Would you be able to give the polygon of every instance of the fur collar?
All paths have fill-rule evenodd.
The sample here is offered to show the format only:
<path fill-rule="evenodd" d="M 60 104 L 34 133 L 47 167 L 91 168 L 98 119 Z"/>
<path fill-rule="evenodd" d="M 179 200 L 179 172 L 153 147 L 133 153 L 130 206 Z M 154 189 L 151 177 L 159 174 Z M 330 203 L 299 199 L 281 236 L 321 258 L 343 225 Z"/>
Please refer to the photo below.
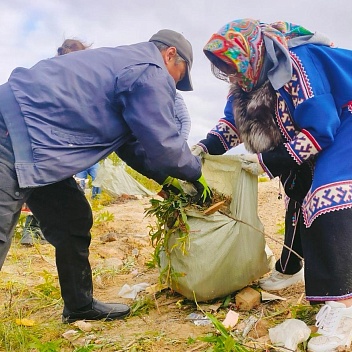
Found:
<path fill-rule="evenodd" d="M 244 144 L 247 150 L 253 153 L 258 153 L 270 150 L 274 148 L 282 142 L 282 136 L 278 127 L 275 121 L 275 106 L 277 98 L 274 90 L 269 81 L 267 81 L 257 89 L 250 92 L 245 92 L 236 84 L 231 85 L 230 93 L 234 95 L 234 100 L 233 107 L 235 119 L 235 123 L 241 140 Z"/>

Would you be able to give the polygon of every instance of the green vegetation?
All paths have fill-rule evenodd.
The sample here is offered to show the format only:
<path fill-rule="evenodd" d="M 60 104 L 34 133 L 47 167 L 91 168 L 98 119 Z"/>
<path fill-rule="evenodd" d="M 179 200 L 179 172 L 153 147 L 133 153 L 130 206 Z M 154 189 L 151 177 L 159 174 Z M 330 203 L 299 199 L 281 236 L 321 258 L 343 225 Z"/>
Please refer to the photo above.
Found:
<path fill-rule="evenodd" d="M 281 235 L 284 236 L 285 232 L 285 221 L 281 221 L 277 223 L 277 231 L 276 233 Z"/>
<path fill-rule="evenodd" d="M 167 263 L 160 273 L 160 282 L 169 285 L 173 282 L 177 282 L 177 278 L 182 274 L 175 271 L 171 264 L 171 253 L 177 246 L 184 255 L 186 253 L 189 242 L 189 234 L 190 228 L 187 222 L 187 216 L 184 208 L 189 205 L 189 201 L 185 196 L 171 194 L 168 199 L 163 200 L 151 199 L 151 207 L 146 210 L 146 215 L 156 217 L 155 226 L 150 226 L 150 231 L 149 233 L 154 250 L 152 261 L 147 263 L 150 267 L 154 265 L 161 269 L 161 256 L 164 255 Z M 177 240 L 175 244 L 170 247 L 169 241 L 172 236 L 176 236 Z"/>

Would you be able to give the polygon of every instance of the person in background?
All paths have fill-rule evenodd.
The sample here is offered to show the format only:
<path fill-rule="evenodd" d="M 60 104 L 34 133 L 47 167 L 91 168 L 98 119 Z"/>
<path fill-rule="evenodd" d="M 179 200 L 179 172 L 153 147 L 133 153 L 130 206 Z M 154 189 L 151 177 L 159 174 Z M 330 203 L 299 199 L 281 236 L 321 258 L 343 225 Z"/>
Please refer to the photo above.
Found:
<path fill-rule="evenodd" d="M 61 46 L 57 48 L 57 56 L 59 56 L 67 54 L 72 52 L 84 50 L 88 49 L 91 45 L 87 45 L 85 44 L 81 41 L 77 39 L 72 39 L 65 39 Z"/>
<path fill-rule="evenodd" d="M 187 142 L 188 139 L 191 127 L 191 120 L 187 107 L 181 94 L 177 91 L 176 93 L 175 104 L 175 119 L 177 127 L 179 132 L 184 138 Z"/>
<path fill-rule="evenodd" d="M 75 177 L 83 191 L 87 188 L 88 184 L 88 176 L 90 176 L 92 180 L 93 181 L 94 181 L 97 175 L 99 167 L 99 162 L 84 170 L 76 174 Z M 98 199 L 101 193 L 101 189 L 100 187 L 92 186 L 91 197 L 93 199 Z"/>
<path fill-rule="evenodd" d="M 191 182 L 198 191 L 191 201 L 200 205 L 211 200 L 211 192 L 202 174 L 200 159 L 192 154 L 185 140 L 178 132 L 174 119 L 174 109 L 176 90 L 192 90 L 190 72 L 193 61 L 192 46 L 184 36 L 177 32 L 167 29 L 162 29 L 145 42 L 130 45 L 82 50 L 40 61 L 31 68 L 15 68 L 6 83 L 0 86 L 0 217 L 0 268 L 3 264 L 11 244 L 14 227 L 18 220 L 23 203 L 27 204 L 39 222 L 46 240 L 55 247 L 56 264 L 64 307 L 62 315 L 63 322 L 68 323 L 78 320 L 110 320 L 126 317 L 131 309 L 125 304 L 100 302 L 93 297 L 92 271 L 89 261 L 89 248 L 91 240 L 92 212 L 89 202 L 72 176 L 94 164 L 114 152 L 132 168 L 167 188 L 171 186 L 181 189 L 177 179 Z"/>
<path fill-rule="evenodd" d="M 317 335 L 308 340 L 308 351 L 315 352 L 334 351 L 340 347 L 350 346 L 352 338 L 352 266 L 350 265 L 352 252 L 352 162 L 349 157 L 352 152 L 351 134 L 352 126 L 352 51 L 334 47 L 329 39 L 319 33 L 314 33 L 301 26 L 287 22 L 265 23 L 252 19 L 240 19 L 229 22 L 210 38 L 203 50 L 213 66 L 213 71 L 217 77 L 227 77 L 236 82 L 241 94 L 245 96 L 268 81 L 275 108 L 274 124 L 259 108 L 257 119 L 268 126 L 266 134 L 262 134 L 261 141 L 268 143 L 262 152 L 242 156 L 242 167 L 248 171 L 256 169 L 257 174 L 265 171 L 271 178 L 278 176 L 282 178 L 286 194 L 291 198 L 303 198 L 299 216 L 301 243 L 303 248 L 306 299 L 312 303 L 324 303 L 316 317 Z M 242 139 L 250 146 L 257 131 L 248 122 L 240 133 Z M 235 106 L 235 118 L 247 120 L 246 112 Z"/>
<path fill-rule="evenodd" d="M 191 148 L 193 154 L 199 156 L 204 154 L 217 155 L 221 155 L 234 148 L 242 142 L 239 131 L 243 130 L 246 123 L 251 125 L 251 129 L 256 129 L 257 134 L 251 138 L 256 141 L 250 145 L 246 143 L 248 149 L 254 152 L 260 152 L 266 150 L 266 146 L 261 144 L 261 135 L 268 131 L 268 124 L 261 123 L 254 115 L 261 116 L 265 114 L 269 115 L 267 119 L 274 124 L 275 118 L 275 108 L 273 102 L 269 105 L 260 100 L 260 97 L 270 97 L 268 90 L 268 81 L 266 83 L 252 90 L 252 92 L 244 97 L 238 89 L 235 83 L 231 84 L 230 91 L 224 110 L 224 115 L 208 133 L 205 139 L 201 140 Z M 281 254 L 269 276 L 259 280 L 259 284 L 263 289 L 268 291 L 284 289 L 290 286 L 304 281 L 304 273 L 303 262 L 301 258 L 303 256 L 300 238 L 299 213 L 301 204 L 304 198 L 297 200 L 286 197 L 285 203 L 286 205 L 285 222 L 284 245 Z M 246 113 L 246 119 L 236 119 L 234 115 L 234 109 L 239 108 Z M 295 253 L 299 254 L 299 258 Z"/>
<path fill-rule="evenodd" d="M 26 246 L 32 246 L 36 243 L 43 244 L 47 244 L 48 242 L 46 241 L 44 236 L 40 228 L 40 225 L 38 221 L 33 215 L 29 208 L 28 208 L 25 203 L 21 210 L 22 214 L 26 214 L 26 218 L 22 233 L 22 238 L 21 236 L 20 244 Z"/>

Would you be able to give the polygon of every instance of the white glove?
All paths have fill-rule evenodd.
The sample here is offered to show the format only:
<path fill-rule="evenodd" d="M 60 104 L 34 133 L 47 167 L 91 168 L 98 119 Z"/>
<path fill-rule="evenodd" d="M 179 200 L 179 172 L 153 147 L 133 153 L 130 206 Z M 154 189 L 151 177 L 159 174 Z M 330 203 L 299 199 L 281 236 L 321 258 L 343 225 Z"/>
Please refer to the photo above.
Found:
<path fill-rule="evenodd" d="M 239 156 L 241 163 L 241 167 L 246 171 L 254 175 L 259 175 L 263 173 L 264 171 L 262 167 L 259 162 L 258 155 L 256 154 L 240 154 Z"/>
<path fill-rule="evenodd" d="M 205 152 L 203 148 L 197 144 L 195 145 L 193 145 L 190 150 L 191 150 L 192 154 L 195 156 L 197 156 L 202 157 Z"/>

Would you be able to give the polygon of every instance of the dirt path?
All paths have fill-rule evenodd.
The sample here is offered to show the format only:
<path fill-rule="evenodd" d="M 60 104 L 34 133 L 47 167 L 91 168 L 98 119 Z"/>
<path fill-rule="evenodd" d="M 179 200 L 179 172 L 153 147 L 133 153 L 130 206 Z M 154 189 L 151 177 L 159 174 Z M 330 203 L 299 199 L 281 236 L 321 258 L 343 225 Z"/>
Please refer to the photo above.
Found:
<path fill-rule="evenodd" d="M 118 301 L 132 305 L 136 304 L 134 300 L 119 297 L 118 293 L 125 283 L 131 286 L 142 283 L 156 284 L 158 280 L 158 271 L 147 267 L 146 263 L 150 260 L 153 249 L 150 244 L 148 232 L 151 219 L 144 216 L 145 209 L 149 206 L 149 199 L 126 199 L 103 209 L 114 216 L 114 221 L 102 221 L 93 228 L 90 259 L 94 273 L 94 286 L 96 298 L 106 301 Z M 189 314 L 197 311 L 194 303 L 186 300 L 179 294 L 166 290 L 155 295 L 139 295 L 139 308 L 136 315 L 125 320 L 106 323 L 98 322 L 93 323 L 94 336 L 89 338 L 94 344 L 103 343 L 105 351 L 206 351 L 205 342 L 195 340 L 209 332 L 216 332 L 213 326 L 198 326 L 186 320 Z M 38 284 L 38 279 L 43 268 L 56 277 L 53 249 L 48 245 L 32 248 L 22 248 L 16 240 L 13 245 L 6 263 L 0 275 L 1 286 L 0 299 L 4 302 L 9 301 L 9 293 L 2 285 L 10 280 L 15 280 L 33 288 Z M 276 234 L 284 222 L 284 200 L 278 199 L 279 181 L 259 182 L 258 214 L 265 227 L 265 233 L 282 241 L 282 235 Z M 41 323 L 47 320 L 60 321 L 62 303 L 44 312 L 40 310 L 31 312 L 31 317 Z M 287 299 L 283 309 L 290 303 L 300 301 L 304 286 L 300 286 L 281 292 Z M 277 257 L 280 253 L 281 245 L 267 238 L 267 242 Z M 215 313 L 220 321 L 224 319 L 227 309 Z M 267 340 L 267 329 L 261 333 L 262 337 L 257 334 L 258 339 Z M 275 304 L 266 306 L 257 309 L 278 309 Z M 67 326 L 59 325 L 60 334 L 67 330 Z M 20 260 L 27 263 L 23 265 L 17 265 Z"/>

